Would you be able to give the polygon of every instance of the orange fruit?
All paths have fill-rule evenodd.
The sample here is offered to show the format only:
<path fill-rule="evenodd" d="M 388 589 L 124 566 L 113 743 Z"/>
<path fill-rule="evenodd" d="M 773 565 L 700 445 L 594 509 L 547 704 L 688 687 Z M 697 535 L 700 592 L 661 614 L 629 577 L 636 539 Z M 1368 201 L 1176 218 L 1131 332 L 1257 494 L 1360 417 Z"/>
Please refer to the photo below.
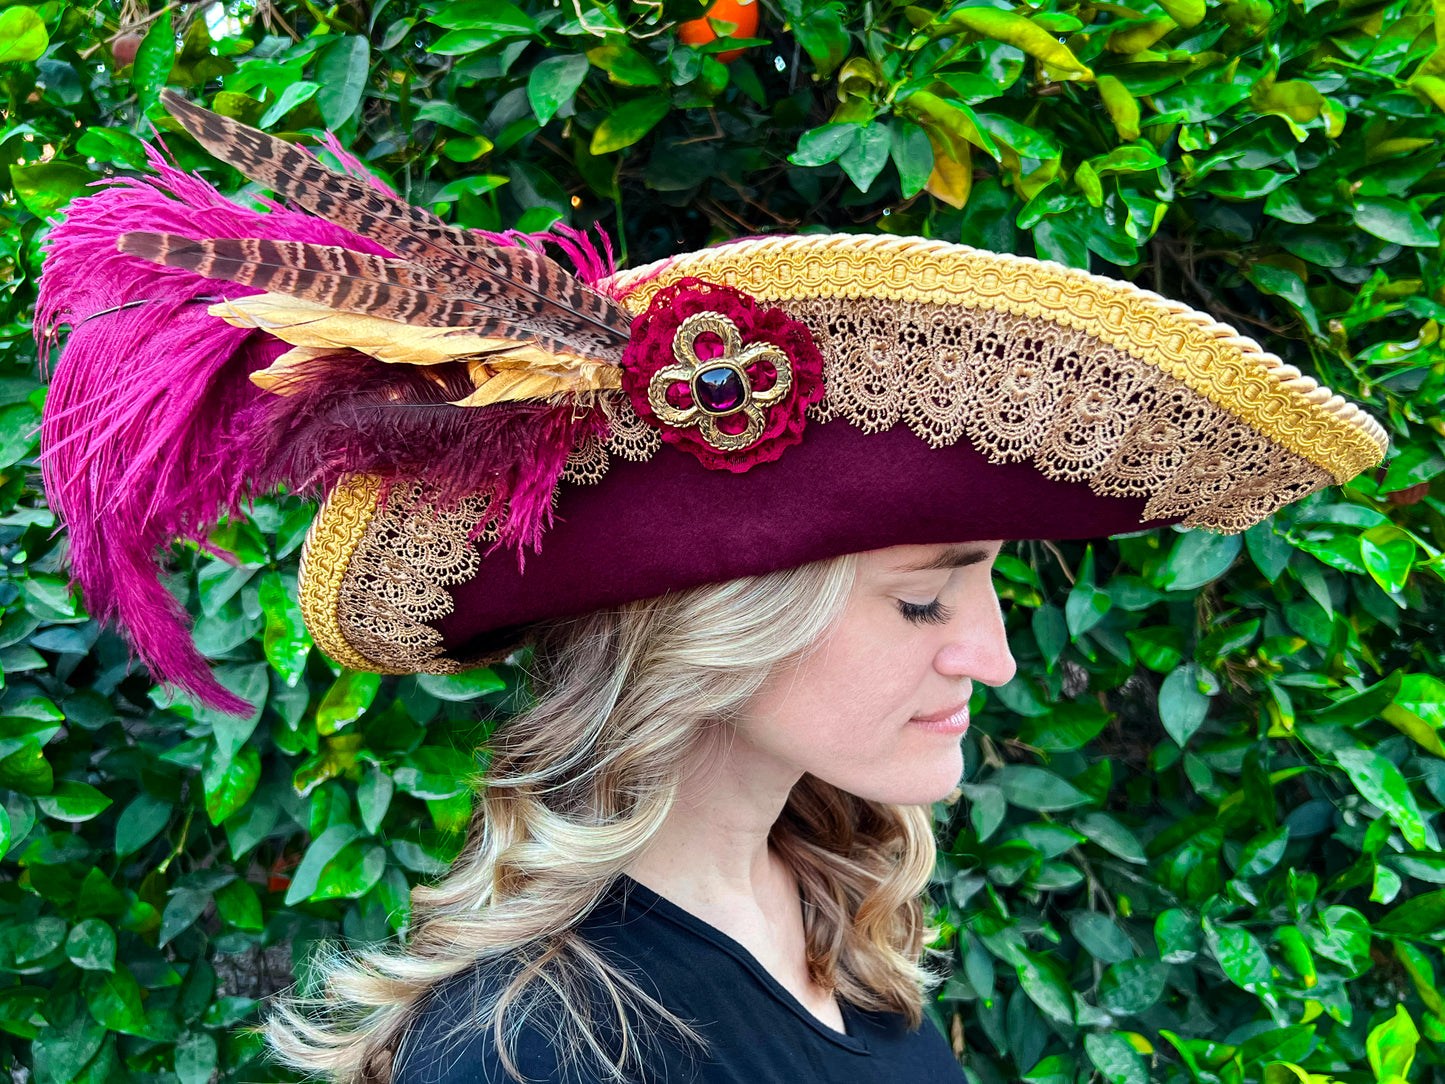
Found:
<path fill-rule="evenodd" d="M 717 0 L 708 10 L 704 18 L 683 23 L 679 26 L 678 35 L 681 42 L 688 45 L 702 45 L 714 40 L 717 36 L 708 20 L 712 19 L 735 24 L 736 30 L 728 37 L 749 38 L 754 37 L 759 23 L 758 0 Z M 727 63 L 741 55 L 744 50 L 738 49 L 714 54 L 719 61 Z"/>

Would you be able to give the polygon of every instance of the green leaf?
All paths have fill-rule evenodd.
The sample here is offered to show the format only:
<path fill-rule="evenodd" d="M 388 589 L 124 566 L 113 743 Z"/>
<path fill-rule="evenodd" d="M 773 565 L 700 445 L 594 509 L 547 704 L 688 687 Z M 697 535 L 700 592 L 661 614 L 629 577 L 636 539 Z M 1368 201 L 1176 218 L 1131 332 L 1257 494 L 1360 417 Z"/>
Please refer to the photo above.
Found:
<path fill-rule="evenodd" d="M 1270 583 L 1274 583 L 1287 567 L 1293 549 L 1286 538 L 1276 531 L 1271 520 L 1266 520 L 1250 528 L 1245 534 L 1245 543 L 1251 558 L 1259 570 Z"/>
<path fill-rule="evenodd" d="M 40 1029 L 33 1042 L 31 1053 L 36 1084 L 70 1084 L 79 1077 L 83 1068 L 99 1050 L 106 1034 L 106 1028 L 92 1020 L 82 1011 L 68 1024 L 63 1027 L 49 1026 Z"/>
<path fill-rule="evenodd" d="M 1422 849 L 1428 836 L 1424 817 L 1404 777 L 1392 762 L 1379 753 L 1368 749 L 1340 749 L 1334 755 L 1362 796 L 1391 818 L 1413 848 Z"/>
<path fill-rule="evenodd" d="M 1437 232 L 1430 228 L 1419 211 L 1403 200 L 1382 197 L 1373 199 L 1357 199 L 1354 211 L 1354 220 L 1360 229 L 1384 240 L 1407 246 L 1434 248 L 1441 243 Z"/>
<path fill-rule="evenodd" d="M 790 17 L 790 27 L 796 40 L 808 54 L 815 67 L 818 78 L 825 78 L 832 74 L 847 57 L 851 46 L 851 39 L 838 13 L 832 5 L 820 5 L 798 10 L 796 17 Z"/>
<path fill-rule="evenodd" d="M 313 641 L 306 627 L 295 589 L 295 580 L 278 571 L 267 571 L 260 580 L 260 602 L 265 615 L 264 649 L 267 659 L 289 686 L 295 686 L 302 677 Z"/>
<path fill-rule="evenodd" d="M 108 971 L 94 971 L 87 974 L 82 985 L 86 1005 L 94 1019 L 111 1030 L 133 1035 L 144 1035 L 148 1029 L 140 988 L 134 976 L 122 965 Z"/>
<path fill-rule="evenodd" d="M 1180 663 L 1184 653 L 1184 630 L 1175 625 L 1163 625 L 1126 631 L 1126 638 L 1140 661 L 1148 668 L 1159 673 L 1169 673 Z"/>
<path fill-rule="evenodd" d="M 1200 923 L 1198 918 L 1190 915 L 1181 909 L 1174 908 L 1161 912 L 1155 922 L 1155 940 L 1162 962 L 1169 964 L 1187 963 L 1196 957 L 1200 941 Z"/>
<path fill-rule="evenodd" d="M 609 35 L 604 44 L 589 50 L 586 55 L 590 62 L 608 73 L 610 82 L 625 86 L 662 86 L 666 81 L 663 74 L 654 63 L 629 45 L 626 38 L 621 35 Z"/>
<path fill-rule="evenodd" d="M 116 949 L 116 937 L 114 931 L 108 923 L 98 918 L 90 918 L 77 923 L 70 932 L 65 943 L 66 953 L 72 963 L 83 970 L 112 971 L 115 965 Z"/>
<path fill-rule="evenodd" d="M 590 67 L 588 56 L 578 53 L 569 55 L 549 57 L 539 62 L 531 71 L 527 84 L 528 101 L 539 123 L 545 125 L 553 118 L 561 107 L 571 101 L 585 79 Z"/>
<path fill-rule="evenodd" d="M 463 29 L 470 30 L 511 31 L 522 33 L 531 33 L 537 29 L 537 22 L 518 7 L 506 0 L 459 0 L 444 5 L 434 14 L 428 17 L 428 21 L 449 30 Z"/>
<path fill-rule="evenodd" d="M 1247 930 L 1236 926 L 1216 926 L 1207 918 L 1202 921 L 1206 942 L 1228 980 L 1250 992 L 1262 992 L 1270 986 L 1271 966 L 1267 955 L 1255 936 Z"/>
<path fill-rule="evenodd" d="M 30 212 L 42 218 L 49 217 L 64 207 L 73 198 L 84 193 L 91 182 L 99 179 L 97 175 L 77 165 L 56 161 L 30 165 L 10 165 L 10 176 L 16 195 Z M 33 411 L 27 404 L 9 408 L 0 418 L 0 425 L 17 416 L 33 417 Z"/>
<path fill-rule="evenodd" d="M 310 898 L 316 892 L 322 872 L 334 857 L 361 835 L 357 828 L 349 824 L 338 824 L 328 828 L 311 842 L 294 874 L 284 900 L 288 907 Z"/>
<path fill-rule="evenodd" d="M 142 117 L 157 102 L 161 91 L 165 86 L 174 65 L 176 48 L 173 19 L 170 7 L 162 8 L 160 16 L 152 22 L 137 50 L 131 73 L 131 84 L 137 95 Z"/>
<path fill-rule="evenodd" d="M 991 784 L 965 784 L 961 785 L 962 796 L 968 803 L 970 822 L 980 844 L 989 839 L 1002 823 L 1007 812 L 1007 802 L 1001 789 Z"/>
<path fill-rule="evenodd" d="M 57 916 L 48 915 L 32 921 L 13 933 L 10 946 L 17 964 L 26 965 L 44 959 L 60 948 L 66 935 L 66 922 Z"/>
<path fill-rule="evenodd" d="M 162 913 L 158 945 L 163 946 L 192 925 L 201 915 L 212 899 L 211 892 L 195 889 L 183 888 L 175 891 L 167 902 Z"/>
<path fill-rule="evenodd" d="M 1414 1058 L 1420 1035 L 1410 1015 L 1403 1005 L 1396 1004 L 1393 1016 L 1370 1031 L 1366 1039 L 1366 1049 L 1369 1063 L 1377 1081 L 1387 1084 L 1402 1084 L 1405 1080 Z"/>
<path fill-rule="evenodd" d="M 344 670 L 328 690 L 317 709 L 316 722 L 318 732 L 323 735 L 333 734 L 360 718 L 372 704 L 380 687 L 381 675 L 349 670 Z"/>
<path fill-rule="evenodd" d="M 355 114 L 361 103 L 367 83 L 370 64 L 370 47 L 366 37 L 358 34 L 343 36 L 322 52 L 316 68 L 316 79 L 320 86 L 316 94 L 317 106 L 327 126 L 333 129 L 340 128 Z"/>
<path fill-rule="evenodd" d="M 1430 674 L 1411 674 L 1402 676 L 1399 689 L 1393 701 L 1380 709 L 1381 716 L 1390 724 L 1436 755 L 1445 760 L 1445 743 L 1441 742 L 1440 731 L 1445 728 L 1445 681 Z"/>
<path fill-rule="evenodd" d="M 1160 5 L 1171 18 L 1182 27 L 1189 28 L 1193 27 L 1204 19 L 1206 12 L 1205 0 L 1159 0 Z"/>
<path fill-rule="evenodd" d="M 417 749 L 401 759 L 391 775 L 397 787 L 414 796 L 425 799 L 445 799 L 461 793 L 469 788 L 471 779 L 477 772 L 477 765 L 472 758 L 451 747 L 428 745 Z"/>
<path fill-rule="evenodd" d="M 217 1066 L 218 1050 L 215 1038 L 203 1031 L 196 1031 L 187 1034 L 176 1043 L 174 1054 L 176 1075 L 180 1084 L 207 1084 Z"/>
<path fill-rule="evenodd" d="M 219 825 L 243 807 L 255 791 L 261 775 L 261 763 L 259 753 L 252 746 L 246 746 L 237 751 L 228 766 L 217 750 L 213 749 L 207 756 L 202 773 L 206 813 L 213 825 Z"/>
<path fill-rule="evenodd" d="M 217 910 L 223 921 L 238 929 L 259 932 L 264 928 L 262 907 L 255 890 L 249 882 L 238 878 L 217 890 L 214 895 Z"/>
<path fill-rule="evenodd" d="M 45 816 L 71 823 L 81 823 L 92 819 L 112 804 L 112 800 L 95 787 L 82 782 L 66 780 L 56 782 L 50 794 L 36 797 L 36 805 Z"/>
<path fill-rule="evenodd" d="M 1024 16 L 995 8 L 979 6 L 962 8 L 926 30 L 930 37 L 949 37 L 967 31 L 1016 47 L 1052 68 L 1058 78 L 1090 78 L 1092 74 L 1088 67 L 1081 63 L 1071 50 L 1059 41 L 1055 33 Z"/>
<path fill-rule="evenodd" d="M 453 102 L 441 98 L 429 100 L 421 104 L 416 113 L 416 120 L 421 121 L 429 121 L 446 126 L 478 138 L 483 137 L 483 127 L 476 119 Z M 486 150 L 490 150 L 494 144 L 482 138 Z"/>
<path fill-rule="evenodd" d="M 76 153 L 102 161 L 138 169 L 144 168 L 146 163 L 145 146 L 134 134 L 119 128 L 90 127 L 76 143 Z"/>
<path fill-rule="evenodd" d="M 1090 1060 L 1103 1077 L 1106 1084 L 1149 1084 L 1149 1074 L 1138 1052 L 1119 1034 L 1112 1032 L 1089 1032 L 1084 1037 L 1084 1048 Z"/>
<path fill-rule="evenodd" d="M 364 826 L 369 833 L 376 834 L 379 830 L 390 804 L 395 786 L 391 776 L 380 768 L 373 766 L 367 773 L 357 788 L 358 804 Z"/>
<path fill-rule="evenodd" d="M 1433 934 L 1445 925 L 1445 890 L 1439 890 L 1415 896 L 1394 908 L 1374 924 L 1375 931 L 1386 935 L 1395 934 L 1409 936 Z"/>
<path fill-rule="evenodd" d="M 1054 136 L 1000 114 L 980 113 L 976 115 L 977 124 L 1001 144 L 1015 151 L 1020 157 L 1037 159 L 1043 161 L 1059 157 L 1062 149 Z"/>
<path fill-rule="evenodd" d="M 319 875 L 317 886 L 310 896 L 313 900 L 357 898 L 370 891 L 386 872 L 386 850 L 381 844 L 367 841 L 356 841 L 346 847 L 327 864 Z"/>
<path fill-rule="evenodd" d="M 23 63 L 36 60 L 44 54 L 49 45 L 49 39 L 43 19 L 34 9 L 27 6 L 15 5 L 0 12 L 0 64 Z"/>
<path fill-rule="evenodd" d="M 1382 589 L 1391 593 L 1402 591 L 1414 567 L 1417 550 L 1415 542 L 1405 531 L 1393 526 L 1378 526 L 1364 532 L 1359 539 L 1361 560 L 1369 574 Z"/>
<path fill-rule="evenodd" d="M 1098 735 L 1109 723 L 1111 716 L 1098 705 L 1086 702 L 1066 703 L 1051 705 L 1049 710 L 1032 717 L 1026 717 L 1019 725 L 1019 737 L 1025 744 L 1045 752 L 1070 752 L 1081 748 Z"/>
<path fill-rule="evenodd" d="M 1178 667 L 1166 677 L 1159 692 L 1158 707 L 1161 720 L 1166 730 L 1180 747 L 1184 747 L 1202 725 L 1208 714 L 1210 700 L 1200 689 L 1198 667 L 1190 663 Z"/>
<path fill-rule="evenodd" d="M 1151 581 L 1160 588 L 1171 591 L 1194 591 L 1219 578 L 1230 568 L 1242 548 L 1241 536 L 1215 534 L 1205 531 L 1190 531 L 1178 537 L 1168 557 Z"/>
<path fill-rule="evenodd" d="M 664 95 L 654 95 L 627 102 L 602 121 L 594 133 L 589 149 L 591 154 L 596 155 L 610 153 L 635 144 L 662 120 L 671 111 L 671 101 Z"/>
<path fill-rule="evenodd" d="M 1029 998 L 1050 1018 L 1063 1024 L 1073 1025 L 1075 1021 L 1073 995 L 1062 970 L 1054 960 L 1042 954 L 1022 950 L 1016 969 L 1020 985 Z"/>
<path fill-rule="evenodd" d="M 259 122 L 259 127 L 266 129 L 279 121 L 293 109 L 314 97 L 320 89 L 320 84 L 312 81 L 298 81 L 287 85 L 276 99 L 266 110 Z"/>
<path fill-rule="evenodd" d="M 916 195 L 924 188 L 934 168 L 934 152 L 927 134 L 921 127 L 896 115 L 890 122 L 891 139 L 890 154 L 899 175 L 901 194 L 906 199 Z"/>
<path fill-rule="evenodd" d="M 1112 1012 L 1127 1015 L 1137 1015 L 1145 1012 L 1158 1003 L 1165 990 L 1168 969 L 1155 961 L 1143 959 L 1133 959 L 1120 962 L 1107 969 L 1101 980 L 1099 990 L 1099 1003 Z"/>
<path fill-rule="evenodd" d="M 510 182 L 508 177 L 496 174 L 480 174 L 457 179 L 437 190 L 429 200 L 433 203 L 455 202 L 462 195 L 482 195 Z M 540 207 L 531 210 L 542 210 Z"/>
<path fill-rule="evenodd" d="M 1122 929 L 1105 915 L 1095 911 L 1074 911 L 1069 918 L 1070 930 L 1077 941 L 1095 958 L 1106 964 L 1118 963 L 1135 956 L 1134 946 Z"/>
<path fill-rule="evenodd" d="M 1025 765 L 1008 765 L 995 773 L 990 781 L 1000 787 L 1009 803 L 1021 808 L 1039 811 L 1061 811 L 1090 803 L 1089 797 L 1070 783 L 1046 769 Z"/>
<path fill-rule="evenodd" d="M 120 814 L 116 822 L 115 853 L 120 856 L 125 856 L 136 852 L 150 842 L 165 828 L 171 817 L 173 808 L 170 804 L 143 791 Z"/>
<path fill-rule="evenodd" d="M 837 160 L 855 144 L 861 132 L 861 126 L 855 123 L 831 123 L 806 131 L 799 139 L 798 146 L 787 160 L 795 165 L 807 167 L 818 167 Z"/>
<path fill-rule="evenodd" d="M 838 159 L 840 166 L 860 192 L 867 192 L 878 175 L 887 163 L 892 143 L 892 137 L 887 125 L 879 120 L 861 129 L 855 140 Z"/>
<path fill-rule="evenodd" d="M 1237 870 L 1238 875 L 1242 877 L 1253 877 L 1262 875 L 1277 866 L 1283 857 L 1287 847 L 1290 835 L 1290 828 L 1286 825 L 1272 832 L 1262 833 L 1249 841 L 1241 853 Z"/>
<path fill-rule="evenodd" d="M 1147 172 L 1169 165 L 1166 161 L 1146 145 L 1126 145 L 1115 148 L 1106 154 L 1089 159 L 1088 163 L 1094 172 L 1101 176 L 1120 173 Z"/>
<path fill-rule="evenodd" d="M 1133 832 L 1109 814 L 1101 812 L 1091 812 L 1082 815 L 1073 821 L 1073 827 L 1105 850 L 1128 862 L 1145 865 L 1147 858 L 1144 849 Z"/>
<path fill-rule="evenodd" d="M 417 685 L 431 695 L 443 701 L 460 702 L 470 701 L 482 696 L 505 691 L 507 683 L 491 668 L 477 668 L 453 675 L 439 675 L 423 674 L 417 676 Z"/>
<path fill-rule="evenodd" d="M 1112 604 L 1107 592 L 1099 589 L 1081 578 L 1072 588 L 1066 601 L 1064 613 L 1069 633 L 1074 639 L 1097 626 L 1107 614 Z"/>
<path fill-rule="evenodd" d="M 193 718 L 199 723 L 210 722 L 223 766 L 250 739 L 262 714 L 270 684 L 267 665 L 263 663 L 220 666 L 214 672 L 217 679 L 225 688 L 256 707 L 250 716 L 239 716 L 202 707 L 193 709 Z"/>

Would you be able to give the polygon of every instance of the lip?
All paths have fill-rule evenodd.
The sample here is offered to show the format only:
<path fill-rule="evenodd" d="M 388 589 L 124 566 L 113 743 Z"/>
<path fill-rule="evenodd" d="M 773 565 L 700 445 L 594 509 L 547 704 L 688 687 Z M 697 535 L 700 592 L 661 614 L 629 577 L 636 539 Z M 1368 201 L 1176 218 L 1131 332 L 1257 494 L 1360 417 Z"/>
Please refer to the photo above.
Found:
<path fill-rule="evenodd" d="M 968 705 L 965 703 L 947 708 L 930 715 L 912 717 L 910 724 L 932 732 L 961 735 L 969 729 L 969 718 Z"/>

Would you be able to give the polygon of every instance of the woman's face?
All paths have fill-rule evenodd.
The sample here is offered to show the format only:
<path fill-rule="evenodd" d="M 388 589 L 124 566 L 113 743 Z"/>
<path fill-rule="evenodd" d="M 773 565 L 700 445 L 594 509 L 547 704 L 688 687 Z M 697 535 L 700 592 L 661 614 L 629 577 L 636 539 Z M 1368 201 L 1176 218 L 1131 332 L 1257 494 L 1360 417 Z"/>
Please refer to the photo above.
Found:
<path fill-rule="evenodd" d="M 785 773 L 804 771 L 859 797 L 896 804 L 922 804 L 944 798 L 962 778 L 961 738 L 968 725 L 967 704 L 975 681 L 994 686 L 1005 684 L 1016 673 L 990 573 L 1001 542 L 899 546 L 859 555 L 856 582 L 840 622 L 811 652 L 772 676 L 738 721 L 733 755 L 766 762 Z"/>

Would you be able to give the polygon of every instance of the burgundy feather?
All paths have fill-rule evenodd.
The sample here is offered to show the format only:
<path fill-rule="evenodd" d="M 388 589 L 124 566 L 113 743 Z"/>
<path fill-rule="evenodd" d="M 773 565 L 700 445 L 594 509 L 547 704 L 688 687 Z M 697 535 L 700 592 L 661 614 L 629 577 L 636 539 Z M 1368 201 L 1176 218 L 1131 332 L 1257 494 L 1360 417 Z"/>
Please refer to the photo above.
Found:
<path fill-rule="evenodd" d="M 208 302 L 256 293 L 256 289 L 153 263 L 116 249 L 121 235 L 141 230 L 194 239 L 255 238 L 334 246 L 381 258 L 395 255 L 375 242 L 325 220 L 268 203 L 265 213 L 238 207 L 201 180 L 175 169 L 152 153 L 155 178 L 120 180 L 72 203 L 48 236 L 35 324 L 44 354 L 54 347 L 59 327 L 71 328 L 53 378 L 42 426 L 42 467 L 50 500 L 69 528 L 72 571 L 94 616 L 121 624 L 156 680 L 188 689 L 209 705 L 238 713 L 251 709 L 216 681 L 190 639 L 185 611 L 160 582 L 158 560 L 174 538 L 203 542 L 221 517 L 237 513 L 245 498 L 281 486 L 324 490 L 350 472 L 366 471 L 394 478 L 425 470 L 431 497 L 444 503 L 489 488 L 511 504 L 505 540 L 519 547 L 536 544 L 550 519 L 552 494 L 573 443 L 604 422 L 599 413 L 527 403 L 469 410 L 437 401 L 462 385 L 439 389 L 425 374 L 356 356 L 323 359 L 308 366 L 290 396 L 264 394 L 247 379 L 288 347 L 262 332 L 232 327 L 205 312 Z M 462 378 L 459 365 L 443 375 L 454 384 Z"/>

